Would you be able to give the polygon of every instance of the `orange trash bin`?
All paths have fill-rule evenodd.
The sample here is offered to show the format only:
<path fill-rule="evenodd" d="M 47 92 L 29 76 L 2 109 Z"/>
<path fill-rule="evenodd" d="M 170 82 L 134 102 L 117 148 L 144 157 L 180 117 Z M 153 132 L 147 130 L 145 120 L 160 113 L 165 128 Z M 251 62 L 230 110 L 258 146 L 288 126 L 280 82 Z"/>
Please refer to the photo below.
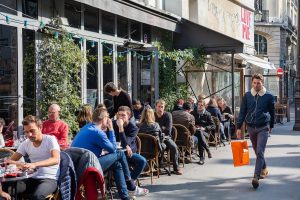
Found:
<path fill-rule="evenodd" d="M 239 141 L 231 141 L 231 146 L 233 158 L 233 161 L 234 167 L 242 166 L 250 164 L 249 154 L 248 145 L 246 140 L 241 140 Z"/>

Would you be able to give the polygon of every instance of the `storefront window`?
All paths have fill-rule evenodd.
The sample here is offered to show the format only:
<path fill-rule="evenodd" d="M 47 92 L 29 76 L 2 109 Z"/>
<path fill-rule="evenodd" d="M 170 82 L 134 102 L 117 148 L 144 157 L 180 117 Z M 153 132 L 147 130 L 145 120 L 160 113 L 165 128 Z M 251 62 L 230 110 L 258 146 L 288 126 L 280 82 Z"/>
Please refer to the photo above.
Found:
<path fill-rule="evenodd" d="M 86 30 L 95 32 L 99 32 L 99 12 L 97 8 L 94 8 L 86 5 L 85 7 L 84 16 L 84 29 Z"/>
<path fill-rule="evenodd" d="M 36 18 L 37 20 L 38 14 L 38 5 L 37 0 L 23 0 L 22 3 L 23 17 L 27 17 L 31 16 L 29 17 Z"/>
<path fill-rule="evenodd" d="M 113 54 L 112 50 L 113 46 L 114 45 L 110 44 L 105 43 L 104 45 L 103 43 L 103 86 L 105 86 L 105 84 L 109 82 L 113 82 Z M 112 99 L 111 96 L 105 93 L 104 94 L 104 101 L 110 100 Z"/>
<path fill-rule="evenodd" d="M 0 100 L 0 117 L 5 119 L 6 125 L 4 128 L 4 135 L 5 139 L 12 138 L 13 131 L 16 131 L 18 126 L 18 69 L 17 65 L 18 61 L 17 40 L 17 28 L 4 25 L 0 25 L 0 95 L 1 93 Z"/>
<path fill-rule="evenodd" d="M 130 30 L 130 38 L 133 40 L 137 41 L 141 41 L 141 23 L 139 23 L 141 22 L 131 21 Z"/>
<path fill-rule="evenodd" d="M 81 27 L 81 4 L 77 2 L 70 0 L 65 0 L 65 6 L 64 4 L 65 10 L 65 16 L 68 20 L 69 25 L 70 27 L 79 28 Z"/>
<path fill-rule="evenodd" d="M 87 66 L 87 103 L 93 106 L 94 108 L 98 103 L 97 99 L 98 95 L 97 96 L 98 92 L 98 43 L 93 41 L 87 41 L 86 44 L 86 48 L 88 53 L 87 57 L 89 62 Z"/>
<path fill-rule="evenodd" d="M 0 12 L 16 15 L 17 13 L 17 0 L 1 0 L 1 4 L 3 5 L 0 5 Z"/>
<path fill-rule="evenodd" d="M 115 32 L 115 15 L 112 14 L 104 11 L 102 11 L 102 33 L 105 34 L 114 36 Z"/>
<path fill-rule="evenodd" d="M 125 18 L 118 16 L 117 21 L 117 36 L 121 38 L 126 38 L 126 40 L 129 36 L 128 29 L 128 20 Z"/>
<path fill-rule="evenodd" d="M 36 111 L 36 102 L 35 98 L 36 94 L 35 81 L 36 80 L 35 73 L 35 32 L 31 30 L 23 29 L 23 82 L 23 109 L 24 117 L 28 115 L 35 115 Z"/>
<path fill-rule="evenodd" d="M 127 49 L 119 46 L 117 48 L 118 55 L 117 59 L 118 63 L 118 86 L 123 89 L 123 90 L 128 91 L 127 71 Z"/>

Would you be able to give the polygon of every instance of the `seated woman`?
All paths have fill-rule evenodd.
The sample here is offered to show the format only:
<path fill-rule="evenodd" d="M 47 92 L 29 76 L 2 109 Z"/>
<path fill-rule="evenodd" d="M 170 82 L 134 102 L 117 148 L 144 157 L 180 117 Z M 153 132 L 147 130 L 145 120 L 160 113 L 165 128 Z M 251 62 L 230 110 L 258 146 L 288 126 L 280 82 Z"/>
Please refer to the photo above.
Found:
<path fill-rule="evenodd" d="M 93 111 L 91 105 L 87 104 L 86 104 L 82 106 L 77 116 L 77 121 L 79 125 L 79 128 L 81 128 L 87 124 L 92 122 L 92 117 Z"/>
<path fill-rule="evenodd" d="M 220 122 L 220 132 L 221 138 L 222 140 L 226 140 L 226 137 L 224 131 L 224 127 L 222 123 L 223 119 L 222 120 L 222 116 L 217 104 L 215 97 L 211 97 L 210 99 L 206 110 L 213 116 L 218 118 Z"/>
<path fill-rule="evenodd" d="M 231 129 L 233 128 L 234 129 L 234 124 L 232 122 L 234 118 L 231 108 L 228 106 L 227 105 L 225 100 L 221 97 L 220 96 L 217 100 L 217 103 L 220 111 L 223 117 L 223 121 L 222 122 L 224 125 L 224 131 L 227 138 L 229 137 L 229 132 L 230 134 L 232 133 Z M 234 130 L 232 131 L 234 132 Z"/>

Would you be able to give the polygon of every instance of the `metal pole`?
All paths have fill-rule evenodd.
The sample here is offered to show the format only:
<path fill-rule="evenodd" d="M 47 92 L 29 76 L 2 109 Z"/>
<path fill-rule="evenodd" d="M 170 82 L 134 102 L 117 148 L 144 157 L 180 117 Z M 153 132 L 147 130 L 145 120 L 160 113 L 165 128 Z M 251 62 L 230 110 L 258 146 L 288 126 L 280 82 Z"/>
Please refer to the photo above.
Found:
<path fill-rule="evenodd" d="M 298 19 L 297 23 L 298 27 L 297 36 L 297 59 L 296 76 L 296 91 L 294 99 L 295 105 L 295 123 L 293 129 L 295 131 L 300 131 L 300 48 L 299 44 L 300 38 L 299 30 L 300 24 L 300 17 L 299 13 L 300 9 L 300 0 L 298 0 Z"/>
<path fill-rule="evenodd" d="M 232 87 L 232 108 L 233 116 L 236 116 L 234 115 L 235 113 L 235 95 L 234 90 L 235 90 L 234 75 L 234 51 L 232 51 L 231 54 L 231 71 Z"/>

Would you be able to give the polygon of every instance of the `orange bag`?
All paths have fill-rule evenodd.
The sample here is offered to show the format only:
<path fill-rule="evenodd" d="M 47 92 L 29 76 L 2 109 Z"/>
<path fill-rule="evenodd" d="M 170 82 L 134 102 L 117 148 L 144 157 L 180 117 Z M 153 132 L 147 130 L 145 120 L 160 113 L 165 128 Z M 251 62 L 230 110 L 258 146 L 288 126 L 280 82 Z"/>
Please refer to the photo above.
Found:
<path fill-rule="evenodd" d="M 248 145 L 246 140 L 242 140 L 238 141 L 232 141 L 231 144 L 232 153 L 233 157 L 233 161 L 234 167 L 236 167 L 250 164 L 249 155 Z"/>

